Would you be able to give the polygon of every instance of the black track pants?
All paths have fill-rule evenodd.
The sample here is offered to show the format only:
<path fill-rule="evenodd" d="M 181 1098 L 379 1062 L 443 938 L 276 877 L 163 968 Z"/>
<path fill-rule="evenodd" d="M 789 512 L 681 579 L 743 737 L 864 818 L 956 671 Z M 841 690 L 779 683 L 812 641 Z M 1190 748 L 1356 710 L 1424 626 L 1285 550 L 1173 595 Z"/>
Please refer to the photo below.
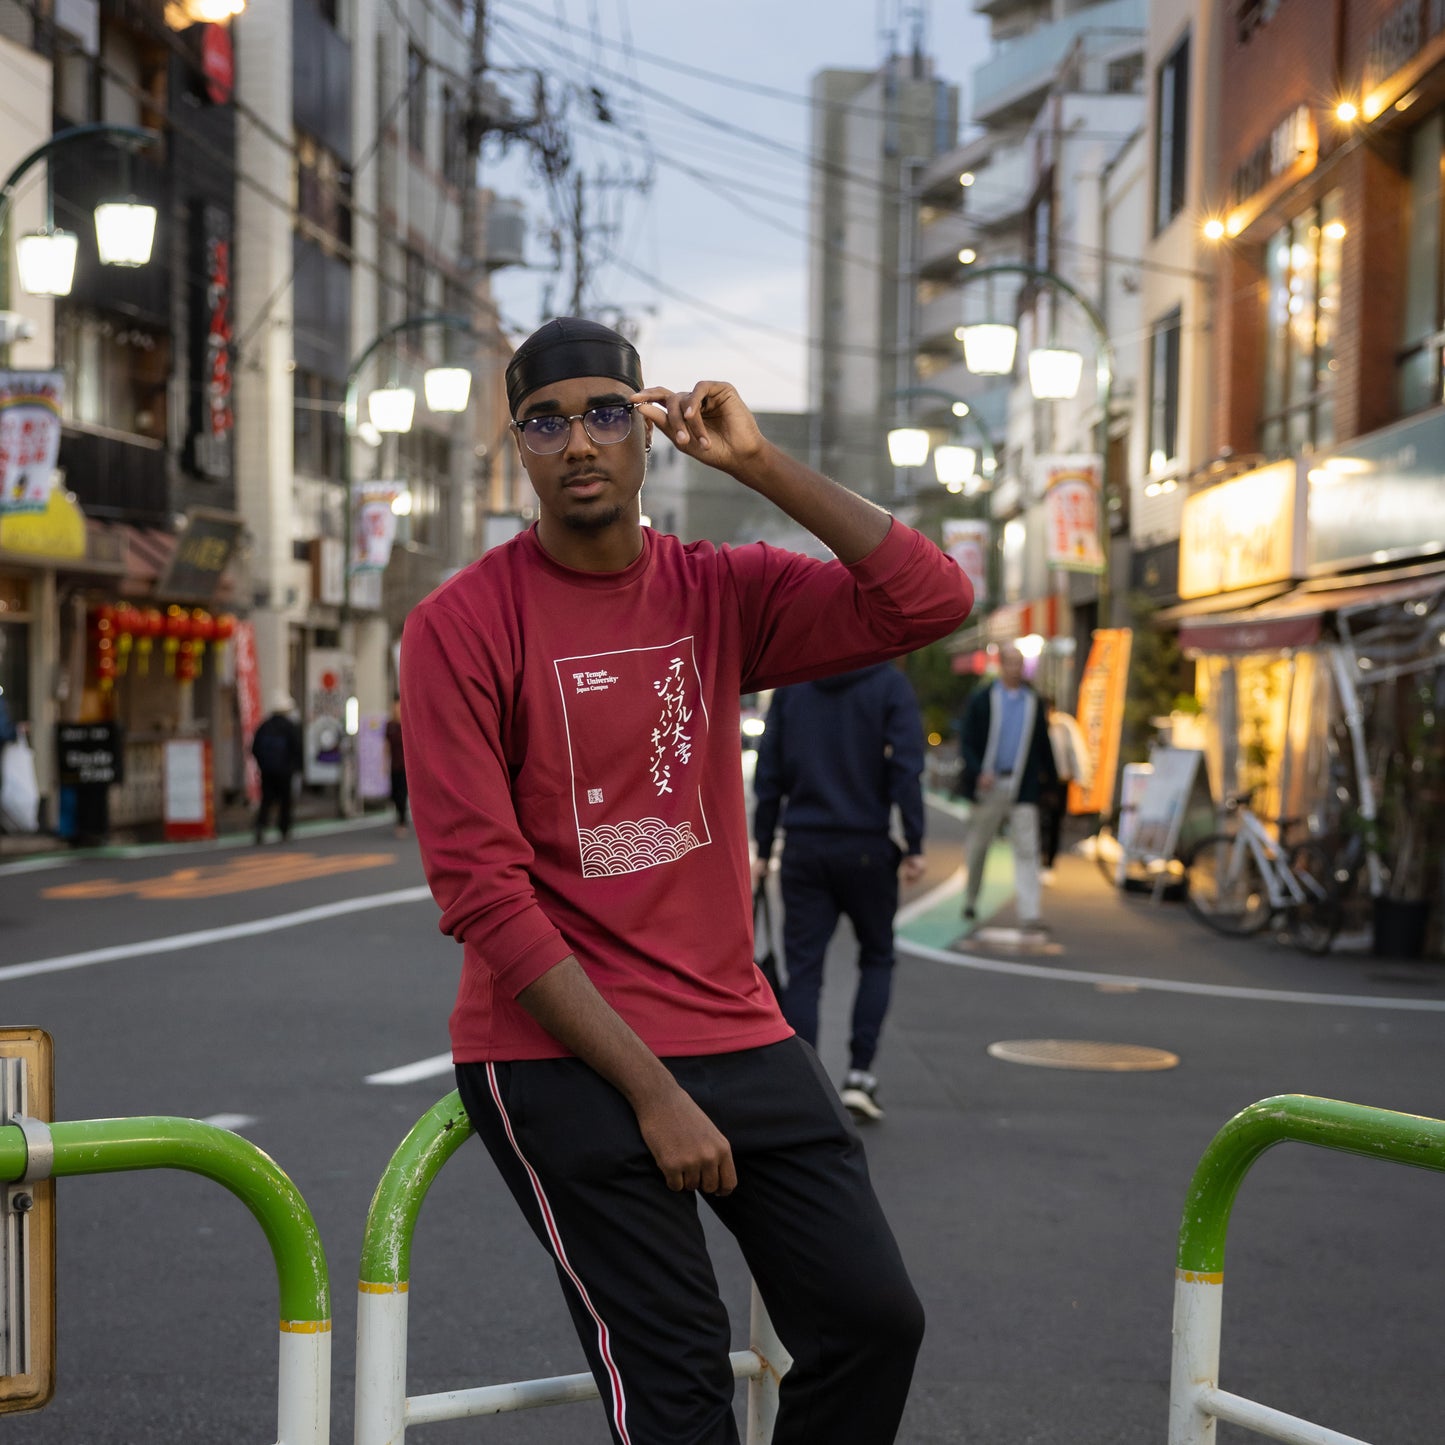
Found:
<path fill-rule="evenodd" d="M 668 1191 L 624 1097 L 583 1063 L 572 1059 L 458 1065 L 457 1080 L 467 1112 L 538 1237 L 552 1254 L 617 1445 L 732 1445 L 736 1441 L 728 1316 L 719 1296 L 693 1193 Z M 667 1059 L 668 1068 L 730 1141 L 739 1185 L 726 1200 L 704 1197 L 735 1237 L 794 1366 L 784 1379 L 773 1445 L 887 1445 L 895 1438 L 923 1331 L 923 1312 L 872 1188 L 859 1137 L 810 1047 L 796 1039 L 733 1054 Z"/>

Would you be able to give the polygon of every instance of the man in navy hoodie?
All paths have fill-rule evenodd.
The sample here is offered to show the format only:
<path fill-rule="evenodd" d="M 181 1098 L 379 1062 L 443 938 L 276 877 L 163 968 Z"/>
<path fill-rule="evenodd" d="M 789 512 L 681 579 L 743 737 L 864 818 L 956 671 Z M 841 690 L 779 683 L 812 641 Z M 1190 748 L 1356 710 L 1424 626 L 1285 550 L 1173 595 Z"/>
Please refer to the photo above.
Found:
<path fill-rule="evenodd" d="M 841 913 L 850 919 L 858 942 L 859 977 L 853 1005 L 849 1069 L 841 1091 L 842 1101 L 858 1119 L 882 1119 L 872 1065 L 890 996 L 894 959 L 893 932 L 900 878 L 912 883 L 923 876 L 922 724 L 916 700 L 904 675 L 888 662 L 853 672 L 779 689 L 773 697 L 759 749 L 754 786 L 755 880 L 765 879 L 780 813 L 787 838 L 780 871 L 784 913 L 784 957 L 788 976 L 781 1003 L 788 1024 L 811 1045 L 816 1045 L 824 958 Z M 889 832 L 893 805 L 898 807 L 906 848 L 901 849 Z"/>

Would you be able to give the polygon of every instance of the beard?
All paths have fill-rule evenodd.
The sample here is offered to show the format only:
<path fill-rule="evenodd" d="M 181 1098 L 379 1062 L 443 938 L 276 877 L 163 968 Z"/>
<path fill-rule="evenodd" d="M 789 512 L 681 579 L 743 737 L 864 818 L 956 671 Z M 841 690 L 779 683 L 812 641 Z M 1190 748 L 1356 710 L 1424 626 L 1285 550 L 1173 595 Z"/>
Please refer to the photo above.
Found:
<path fill-rule="evenodd" d="M 569 511 L 564 517 L 565 524 L 569 530 L 586 535 L 594 535 L 613 526 L 623 518 L 624 510 L 621 505 L 614 505 L 587 513 Z"/>

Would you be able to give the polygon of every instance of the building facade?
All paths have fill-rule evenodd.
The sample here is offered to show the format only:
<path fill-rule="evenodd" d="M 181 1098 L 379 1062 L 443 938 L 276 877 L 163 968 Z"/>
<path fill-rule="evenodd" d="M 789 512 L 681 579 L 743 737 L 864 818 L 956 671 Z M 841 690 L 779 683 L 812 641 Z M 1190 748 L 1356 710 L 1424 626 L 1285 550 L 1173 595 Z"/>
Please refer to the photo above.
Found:
<path fill-rule="evenodd" d="M 1414 903 L 1440 899 L 1445 844 L 1433 822 L 1445 797 L 1445 760 L 1436 719 L 1445 696 L 1439 641 L 1445 618 L 1445 417 L 1441 356 L 1442 248 L 1440 173 L 1445 146 L 1445 19 L 1438 6 L 1407 0 L 1337 0 L 1311 5 L 1234 6 L 1212 38 L 1218 81 L 1204 221 L 1217 241 L 1215 328 L 1207 466 L 1184 499 L 1179 557 L 1180 606 L 1169 610 L 1195 666 L 1211 731 L 1211 779 L 1218 793 L 1250 788 L 1260 816 L 1306 818 L 1312 827 L 1355 829 L 1374 842 L 1380 865 L 1371 885 L 1385 897 Z"/>

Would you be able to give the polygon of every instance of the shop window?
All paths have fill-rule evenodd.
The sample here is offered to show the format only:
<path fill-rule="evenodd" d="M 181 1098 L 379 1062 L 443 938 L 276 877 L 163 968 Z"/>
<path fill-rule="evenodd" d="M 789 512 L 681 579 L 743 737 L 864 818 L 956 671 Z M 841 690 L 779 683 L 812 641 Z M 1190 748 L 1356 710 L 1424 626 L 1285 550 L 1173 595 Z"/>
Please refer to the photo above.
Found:
<path fill-rule="evenodd" d="M 1184 206 L 1187 175 L 1190 42 L 1187 34 L 1156 70 L 1155 87 L 1154 225 L 1155 233 L 1162 231 Z"/>
<path fill-rule="evenodd" d="M 1445 377 L 1442 373 L 1442 349 L 1445 345 L 1445 313 L 1442 309 L 1442 159 L 1445 155 L 1445 117 L 1438 111 L 1411 135 L 1409 161 L 1410 191 L 1403 336 L 1397 364 L 1400 408 L 1403 415 L 1421 411 L 1445 401 Z"/>
<path fill-rule="evenodd" d="M 1334 383 L 1338 365 L 1335 352 L 1339 317 L 1341 262 L 1347 230 L 1341 217 L 1341 192 L 1332 191 L 1273 235 L 1266 246 L 1267 289 L 1264 400 L 1260 448 L 1268 455 L 1281 456 L 1328 447 L 1334 440 Z"/>
<path fill-rule="evenodd" d="M 1178 461 L 1178 423 L 1179 419 L 1181 311 L 1176 308 L 1156 323 L 1150 338 L 1150 360 L 1149 375 L 1150 397 L 1148 471 L 1154 477 L 1169 470 Z"/>
<path fill-rule="evenodd" d="M 304 235 L 318 243 L 328 255 L 351 245 L 351 198 L 349 177 L 336 154 L 312 136 L 298 130 L 294 135 L 293 172 L 293 208 L 297 216 L 297 228 Z"/>
<path fill-rule="evenodd" d="M 58 365 L 67 378 L 62 417 L 68 422 L 125 432 L 164 442 L 167 436 L 167 387 L 171 362 L 169 338 L 163 332 L 117 317 L 109 317 L 76 308 L 56 308 L 56 349 Z"/>

